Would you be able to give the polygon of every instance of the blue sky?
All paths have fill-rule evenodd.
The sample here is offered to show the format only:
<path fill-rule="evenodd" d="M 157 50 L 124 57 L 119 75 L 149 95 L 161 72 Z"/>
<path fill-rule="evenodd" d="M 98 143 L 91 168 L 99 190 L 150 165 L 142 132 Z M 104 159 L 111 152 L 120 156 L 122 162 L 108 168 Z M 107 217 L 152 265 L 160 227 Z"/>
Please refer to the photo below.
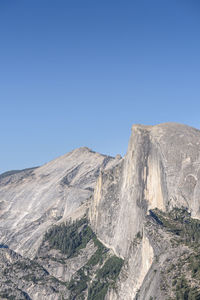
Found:
<path fill-rule="evenodd" d="M 132 123 L 155 124 L 170 121 L 184 123 L 200 129 L 200 0 L 141 0 L 135 1 L 103 0 L 99 1 L 89 0 L 53 0 L 0 0 L 0 137 L 1 141 L 0 156 L 0 172 L 40 165 L 77 147 L 87 146 L 96 151 L 112 155 L 125 154 Z"/>

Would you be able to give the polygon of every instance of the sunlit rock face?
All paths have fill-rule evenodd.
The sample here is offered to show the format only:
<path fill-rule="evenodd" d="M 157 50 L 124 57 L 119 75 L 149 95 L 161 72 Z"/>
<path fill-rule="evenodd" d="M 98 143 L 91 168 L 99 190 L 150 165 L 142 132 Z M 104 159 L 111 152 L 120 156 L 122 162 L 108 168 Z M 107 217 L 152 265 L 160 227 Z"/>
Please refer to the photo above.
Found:
<path fill-rule="evenodd" d="M 200 195 L 200 168 L 200 160 L 199 156 L 200 152 L 200 131 L 184 125 L 173 123 L 160 124 L 162 125 L 153 126 L 133 125 L 127 153 L 124 158 L 115 167 L 101 173 L 98 179 L 91 205 L 89 215 L 91 223 L 98 236 L 104 243 L 115 251 L 115 253 L 124 258 L 131 257 L 130 250 L 131 245 L 137 233 L 144 231 L 144 221 L 149 209 L 158 208 L 163 211 L 167 211 L 175 206 L 180 207 L 187 207 L 191 212 L 193 217 L 199 217 Z M 132 284 L 132 288 L 128 289 L 126 284 L 120 285 L 120 293 L 128 298 L 128 295 L 136 295 L 136 290 L 142 283 L 151 265 L 149 262 L 147 265 L 141 263 L 137 272 L 134 271 L 129 264 L 130 273 L 128 277 L 137 278 L 135 284 Z M 134 253 L 134 258 L 138 261 L 152 261 L 153 257 L 151 245 L 149 243 L 149 251 L 138 251 L 137 258 Z M 143 242 L 142 250 L 147 244 L 148 236 Z M 118 293 L 115 297 L 111 292 L 113 299 L 120 297 Z"/>
<path fill-rule="evenodd" d="M 98 179 L 90 209 L 90 219 L 95 229 L 105 242 L 113 246 L 120 255 L 125 256 L 128 248 L 128 240 L 132 240 L 136 233 L 142 229 L 142 224 L 143 216 L 147 213 L 149 209 L 158 208 L 164 211 L 175 206 L 182 207 L 180 206 L 188 207 L 194 217 L 200 217 L 200 180 L 200 171 L 199 167 L 200 163 L 200 131 L 184 125 L 173 123 L 160 124 L 162 125 L 153 126 L 133 125 L 127 153 L 124 158 L 113 168 L 101 173 Z"/>
<path fill-rule="evenodd" d="M 79 148 L 40 167 L 33 170 L 24 171 L 4 178 L 0 180 L 0 225 L 1 229 L 0 236 L 0 242 L 8 245 L 11 249 L 29 257 L 33 257 L 38 249 L 44 233 L 51 225 L 69 218 L 74 218 L 79 217 L 85 213 L 87 207 L 86 202 L 88 198 L 92 195 L 95 184 L 100 171 L 112 165 L 116 161 L 113 158 L 93 152 L 87 148 Z"/>
<path fill-rule="evenodd" d="M 114 158 L 93 152 L 87 148 L 79 148 L 38 168 L 24 171 L 15 174 L 0 178 L 0 243 L 8 245 L 11 249 L 26 257 L 33 258 L 37 252 L 43 238 L 44 233 L 53 225 L 70 219 L 74 220 L 86 215 L 98 239 L 116 255 L 124 259 L 124 264 L 115 285 L 115 289 L 109 288 L 106 300 L 129 299 L 149 300 L 150 296 L 166 299 L 160 287 L 162 269 L 167 260 L 175 259 L 173 245 L 170 244 L 171 236 L 158 226 L 149 214 L 150 210 L 157 208 L 164 212 L 168 212 L 174 207 L 186 207 L 194 218 L 200 218 L 200 131 L 185 125 L 173 123 L 167 123 L 154 126 L 133 125 L 127 152 L 123 159 L 118 155 Z M 88 246 L 77 260 L 73 258 L 67 266 L 54 262 L 49 265 L 48 256 L 43 260 L 44 266 L 51 274 L 60 280 L 68 280 L 72 274 L 78 271 L 79 266 L 84 265 L 94 249 Z M 180 245 L 177 249 L 181 256 L 184 246 Z M 33 293 L 33 299 L 40 299 L 40 290 L 37 295 Z M 159 272 L 154 272 L 154 265 Z M 159 255 L 161 261 L 156 261 Z"/>

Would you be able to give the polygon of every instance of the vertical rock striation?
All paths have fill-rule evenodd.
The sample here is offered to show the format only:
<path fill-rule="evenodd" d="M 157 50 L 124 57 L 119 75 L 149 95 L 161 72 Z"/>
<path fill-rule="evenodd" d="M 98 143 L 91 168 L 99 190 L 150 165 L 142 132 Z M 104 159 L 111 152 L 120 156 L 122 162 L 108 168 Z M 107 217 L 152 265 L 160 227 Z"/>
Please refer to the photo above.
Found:
<path fill-rule="evenodd" d="M 92 195 L 96 181 L 100 171 L 114 164 L 116 160 L 114 158 L 96 153 L 85 147 L 83 147 L 66 154 L 36 169 L 24 171 L 19 173 L 0 178 L 0 225 L 1 229 L 0 236 L 0 243 L 6 244 L 13 250 L 30 258 L 33 258 L 43 238 L 44 234 L 49 227 L 58 222 L 62 222 L 69 218 L 75 218 L 79 217 L 85 213 L 87 208 L 86 202 Z"/>
<path fill-rule="evenodd" d="M 165 291 L 160 288 L 166 284 L 160 275 L 170 267 L 170 261 L 177 261 L 181 256 L 191 252 L 187 245 L 181 244 L 181 239 L 177 239 L 176 234 L 162 226 L 162 221 L 156 216 L 155 211 L 161 211 L 165 217 L 175 207 L 187 209 L 193 218 L 200 218 L 200 131 L 185 125 L 174 123 L 167 123 L 154 126 L 133 125 L 127 153 L 123 159 L 119 156 L 114 158 L 96 153 L 86 148 L 77 149 L 39 168 L 26 170 L 16 173 L 11 172 L 0 177 L 0 242 L 3 253 L 11 249 L 5 250 L 7 245 L 13 250 L 28 258 L 34 258 L 40 246 L 44 233 L 54 224 L 59 224 L 67 220 L 81 218 L 87 213 L 92 228 L 101 242 L 118 256 L 125 260 L 114 288 L 110 288 L 106 296 L 106 300 L 131 299 L 148 300 L 152 297 L 166 299 Z M 44 252 L 44 258 L 39 263 L 45 262 L 45 267 L 56 277 L 65 281 L 70 278 L 73 270 L 79 274 L 80 266 L 84 267 L 89 257 L 89 248 L 85 247 L 82 258 L 72 257 L 69 274 L 65 274 L 67 269 L 62 261 L 54 261 L 50 266 L 48 253 Z M 39 299 L 43 292 L 39 291 L 32 299 Z M 97 272 L 101 267 L 98 263 L 95 267 Z M 83 295 L 87 294 L 83 289 Z"/>
<path fill-rule="evenodd" d="M 148 213 L 149 209 L 157 208 L 163 211 L 169 210 L 175 206 L 180 207 L 187 207 L 194 217 L 200 217 L 200 191 L 199 187 L 200 177 L 200 131 L 184 125 L 173 123 L 167 123 L 154 126 L 133 125 L 127 153 L 125 157 L 113 168 L 101 173 L 97 183 L 89 214 L 90 221 L 99 238 L 119 255 L 127 260 L 126 267 L 129 271 L 124 273 L 127 275 L 118 282 L 118 293 L 112 291 L 110 294 L 110 299 L 129 299 L 129 295 L 135 296 L 150 268 L 153 260 L 153 248 L 147 236 L 144 236 L 144 227 L 145 217 Z M 138 234 L 143 234 L 143 238 L 139 245 L 133 249 L 133 242 Z"/>

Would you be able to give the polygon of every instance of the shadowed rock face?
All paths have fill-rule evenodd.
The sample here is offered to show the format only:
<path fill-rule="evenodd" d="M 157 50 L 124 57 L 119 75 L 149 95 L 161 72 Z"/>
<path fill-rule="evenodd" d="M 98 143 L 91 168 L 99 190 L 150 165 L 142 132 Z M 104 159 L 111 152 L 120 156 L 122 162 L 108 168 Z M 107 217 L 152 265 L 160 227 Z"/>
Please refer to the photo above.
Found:
<path fill-rule="evenodd" d="M 192 217 L 200 218 L 200 131 L 185 125 L 173 123 L 167 123 L 154 126 L 133 125 L 127 153 L 124 158 L 119 157 L 113 158 L 95 153 L 86 148 L 77 149 L 39 168 L 26 170 L 4 177 L 0 178 L 0 244 L 6 244 L 13 250 L 32 259 L 39 248 L 45 231 L 53 224 L 59 223 L 70 218 L 74 219 L 82 217 L 87 211 L 92 228 L 104 245 L 112 249 L 115 254 L 123 258 L 125 262 L 115 288 L 109 290 L 106 299 L 112 300 L 116 299 L 134 299 L 147 300 L 151 297 L 158 296 L 163 300 L 167 297 L 160 288 L 161 274 L 166 259 L 171 260 L 174 254 L 174 248 L 170 241 L 171 236 L 162 229 L 149 217 L 149 210 L 156 208 L 164 212 L 169 212 L 174 207 L 186 207 L 191 213 Z M 64 273 L 67 268 L 63 267 L 58 270 L 55 262 L 49 269 L 54 275 L 59 274 L 58 278 L 69 278 Z M 178 252 L 182 255 L 183 246 L 177 246 Z M 153 269 L 155 265 L 160 270 L 155 274 Z M 159 254 L 162 263 L 155 261 Z M 84 255 L 88 256 L 87 247 Z M 80 265 L 86 262 L 81 260 Z M 74 259 L 73 264 L 77 264 Z M 46 265 L 49 263 L 47 258 Z"/>
<path fill-rule="evenodd" d="M 75 218 L 85 213 L 86 209 L 86 200 L 91 196 L 100 170 L 110 166 L 115 162 L 116 159 L 93 152 L 87 148 L 80 148 L 54 160 L 37 169 L 24 171 L 0 179 L 0 225 L 1 229 L 0 236 L 0 242 L 8 245 L 11 249 L 29 257 L 33 257 L 37 250 L 43 237 L 44 232 L 53 224 L 60 220 L 60 222 L 70 217 L 73 218 L 73 213 Z M 80 208 L 83 203 L 84 205 Z"/>

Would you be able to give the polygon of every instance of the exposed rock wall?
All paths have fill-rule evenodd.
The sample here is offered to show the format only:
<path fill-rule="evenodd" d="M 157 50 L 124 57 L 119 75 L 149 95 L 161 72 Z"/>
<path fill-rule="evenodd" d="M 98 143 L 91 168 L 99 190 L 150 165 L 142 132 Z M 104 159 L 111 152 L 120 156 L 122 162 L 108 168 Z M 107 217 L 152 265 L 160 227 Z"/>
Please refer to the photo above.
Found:
<path fill-rule="evenodd" d="M 30 258 L 34 257 L 40 245 L 44 232 L 53 224 L 62 222 L 69 218 L 74 219 L 79 218 L 87 212 L 92 227 L 99 239 L 117 255 L 125 259 L 125 263 L 120 274 L 116 287 L 107 294 L 107 299 L 111 300 L 120 299 L 136 299 L 149 300 L 150 296 L 157 296 L 166 299 L 159 287 L 162 264 L 156 263 L 156 256 L 166 250 L 167 245 L 163 244 L 162 249 L 162 239 L 164 235 L 157 240 L 149 232 L 146 220 L 150 209 L 158 208 L 162 211 L 169 211 L 175 206 L 179 207 L 186 206 L 194 218 L 200 218 L 200 131 L 184 125 L 173 123 L 151 126 L 133 125 L 127 153 L 124 158 L 117 157 L 113 158 L 95 153 L 86 148 L 77 149 L 37 169 L 30 170 L 0 178 L 0 242 L 6 244 L 15 251 Z M 63 279 L 69 278 L 70 273 L 65 277 L 65 268 L 58 268 L 53 264 L 49 270 L 55 275 Z M 173 256 L 173 246 L 169 244 L 171 248 L 168 259 Z M 158 266 L 158 272 L 154 273 L 154 266 Z M 161 258 L 165 261 L 167 256 L 163 254 Z"/>
<path fill-rule="evenodd" d="M 33 258 L 42 240 L 44 232 L 51 226 L 57 222 L 61 222 L 69 218 L 74 218 L 79 217 L 85 213 L 87 208 L 86 202 L 92 194 L 100 169 L 105 169 L 119 160 L 93 152 L 87 148 L 79 148 L 36 169 L 25 171 L 0 179 L 0 242 L 6 244 L 15 251 L 21 254 Z M 82 209 L 79 208 L 82 204 Z"/>
<path fill-rule="evenodd" d="M 118 286 L 121 294 L 118 294 L 119 299 L 128 299 L 127 290 L 129 291 L 129 295 L 135 295 L 136 289 L 140 287 L 144 278 L 147 274 L 153 260 L 153 249 L 150 242 L 147 237 L 141 241 L 141 248 L 137 255 L 130 252 L 132 242 L 135 238 L 137 233 L 143 231 L 145 217 L 149 209 L 158 208 L 164 211 L 168 210 L 175 206 L 180 207 L 187 207 L 191 212 L 193 217 L 200 217 L 200 191 L 199 187 L 200 181 L 200 131 L 184 125 L 171 123 L 154 126 L 133 125 L 127 153 L 123 160 L 115 167 L 102 173 L 98 180 L 91 206 L 89 215 L 92 226 L 101 240 L 114 249 L 117 254 L 127 260 L 128 276 L 126 283 L 122 284 L 123 280 Z M 141 261 L 148 261 L 148 267 L 141 263 L 138 270 L 134 264 L 134 260 L 138 263 Z M 110 291 L 110 299 L 118 299 Z"/>

